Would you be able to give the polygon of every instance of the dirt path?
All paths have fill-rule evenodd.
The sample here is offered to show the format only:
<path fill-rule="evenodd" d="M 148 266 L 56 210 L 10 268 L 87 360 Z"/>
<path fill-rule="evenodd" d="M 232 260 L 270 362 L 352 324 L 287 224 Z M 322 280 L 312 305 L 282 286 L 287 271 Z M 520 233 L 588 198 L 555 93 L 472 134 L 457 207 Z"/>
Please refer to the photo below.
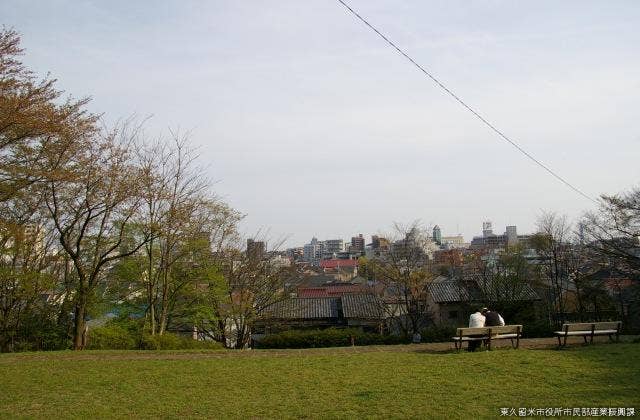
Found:
<path fill-rule="evenodd" d="M 404 352 L 427 353 L 452 353 L 456 351 L 452 342 L 446 343 L 427 343 L 406 345 L 366 346 L 328 348 L 306 349 L 239 350 L 235 351 L 230 350 L 210 351 L 89 351 L 75 352 L 71 351 L 4 354 L 0 356 L 0 365 L 7 363 L 17 363 L 24 361 L 81 360 L 194 360 L 228 358 L 257 357 L 287 357 L 305 355 L 305 356 L 342 355 L 376 352 Z M 520 348 L 525 349 L 557 348 L 557 338 L 550 338 L 520 339 Z M 491 344 L 494 349 L 507 348 L 511 347 L 509 340 L 501 340 Z M 569 340 L 568 345 L 573 347 L 583 345 L 582 338 L 574 338 Z M 630 342 L 638 336 L 622 336 L 620 342 Z M 608 337 L 597 337 L 594 341 L 598 343 L 608 342 Z"/>

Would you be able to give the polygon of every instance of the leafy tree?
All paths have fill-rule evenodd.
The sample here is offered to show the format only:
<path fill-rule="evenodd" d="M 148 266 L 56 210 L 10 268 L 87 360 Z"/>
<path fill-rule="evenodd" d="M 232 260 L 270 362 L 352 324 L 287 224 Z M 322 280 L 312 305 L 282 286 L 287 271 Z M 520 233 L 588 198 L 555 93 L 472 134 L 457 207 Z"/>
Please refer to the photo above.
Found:
<path fill-rule="evenodd" d="M 107 133 L 101 138 L 76 138 L 67 154 L 54 159 L 63 161 L 59 170 L 50 174 L 42 191 L 42 197 L 57 232 L 62 250 L 68 257 L 74 269 L 76 281 L 73 286 L 74 308 L 74 322 L 73 341 L 75 350 L 84 348 L 86 336 L 85 322 L 90 301 L 99 285 L 104 284 L 104 270 L 116 260 L 132 255 L 148 241 L 148 232 L 133 238 L 127 230 L 135 220 L 141 204 L 139 184 L 139 170 L 133 165 L 130 152 L 131 142 L 135 139 L 136 131 L 131 131 L 124 126 Z"/>
<path fill-rule="evenodd" d="M 53 159 L 48 161 L 52 166 L 44 167 L 40 166 L 43 156 L 57 153 L 67 140 L 95 132 L 96 115 L 88 113 L 85 108 L 89 98 L 77 100 L 70 98 L 62 100 L 63 92 L 55 89 L 55 79 L 37 80 L 33 72 L 25 67 L 20 60 L 23 50 L 20 46 L 20 37 L 15 31 L 3 28 L 0 32 L 0 202 L 9 199 L 35 183 L 43 181 L 48 171 L 55 170 L 57 165 Z"/>

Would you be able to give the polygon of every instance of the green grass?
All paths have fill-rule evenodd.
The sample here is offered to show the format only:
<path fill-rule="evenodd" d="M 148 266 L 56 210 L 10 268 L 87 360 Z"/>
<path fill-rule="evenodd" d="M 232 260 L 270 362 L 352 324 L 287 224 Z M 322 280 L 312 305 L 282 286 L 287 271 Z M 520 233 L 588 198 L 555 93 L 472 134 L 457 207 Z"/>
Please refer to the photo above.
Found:
<path fill-rule="evenodd" d="M 498 418 L 502 407 L 640 407 L 640 344 L 599 344 L 562 350 L 502 350 L 472 353 L 424 353 L 413 351 L 411 346 L 391 346 L 361 350 L 351 348 L 307 350 L 226 352 L 186 351 L 149 352 L 133 351 L 101 351 L 11 354 L 0 355 L 0 418 L 110 418 L 174 418 L 197 417 L 220 418 L 355 418 L 368 417 L 391 418 Z"/>

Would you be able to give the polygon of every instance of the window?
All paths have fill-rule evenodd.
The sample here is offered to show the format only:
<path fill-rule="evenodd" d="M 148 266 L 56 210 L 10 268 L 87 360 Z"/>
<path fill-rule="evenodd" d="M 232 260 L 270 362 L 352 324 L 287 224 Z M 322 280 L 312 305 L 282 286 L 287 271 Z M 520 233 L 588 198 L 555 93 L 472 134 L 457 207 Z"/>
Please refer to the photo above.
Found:
<path fill-rule="evenodd" d="M 458 317 L 458 311 L 449 311 L 449 319 L 457 319 Z"/>

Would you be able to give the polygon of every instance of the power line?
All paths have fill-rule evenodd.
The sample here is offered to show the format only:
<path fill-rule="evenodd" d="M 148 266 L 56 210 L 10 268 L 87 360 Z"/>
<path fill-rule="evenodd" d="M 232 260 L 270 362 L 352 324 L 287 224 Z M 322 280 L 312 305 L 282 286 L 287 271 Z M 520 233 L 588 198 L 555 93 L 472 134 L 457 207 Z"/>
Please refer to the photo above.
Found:
<path fill-rule="evenodd" d="M 514 147 L 520 152 L 558 180 L 574 191 L 592 202 L 597 203 L 597 201 L 567 181 L 550 168 L 534 157 L 529 153 L 499 130 L 465 102 L 451 90 L 445 86 L 445 85 L 388 38 L 353 9 L 343 0 L 336 0 L 340 3 L 351 13 L 361 21 L 422 72 L 459 103 L 500 137 Z"/>

